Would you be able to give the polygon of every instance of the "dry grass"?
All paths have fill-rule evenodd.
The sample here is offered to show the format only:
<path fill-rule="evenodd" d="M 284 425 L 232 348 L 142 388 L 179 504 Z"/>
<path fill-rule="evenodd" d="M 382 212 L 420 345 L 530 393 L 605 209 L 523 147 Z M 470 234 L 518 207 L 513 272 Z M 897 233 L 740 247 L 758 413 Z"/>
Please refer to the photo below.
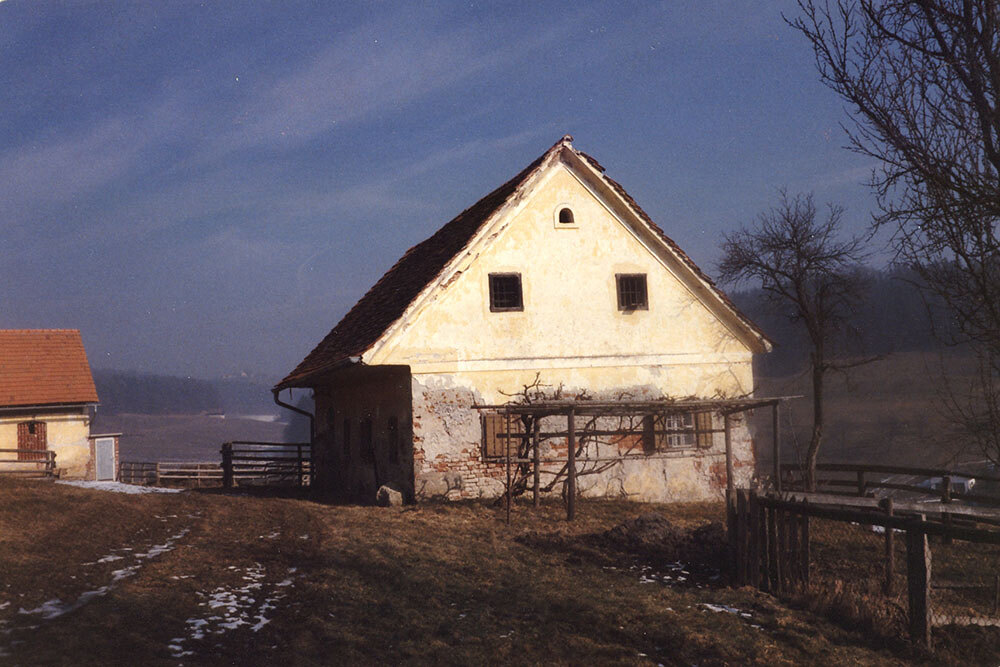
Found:
<path fill-rule="evenodd" d="M 434 504 L 389 509 L 329 506 L 288 498 L 232 497 L 207 493 L 125 496 L 37 483 L 0 481 L 0 644 L 12 664 L 485 664 L 868 664 L 875 665 L 958 660 L 962 655 L 950 649 L 932 658 L 902 642 L 886 642 L 812 612 L 787 607 L 751 589 L 665 584 L 653 577 L 655 571 L 588 538 L 653 508 L 688 529 L 722 516 L 718 505 L 655 506 L 609 501 L 580 503 L 578 522 L 566 524 L 561 505 L 546 505 L 538 511 L 517 507 L 511 528 L 504 525 L 502 511 L 480 503 Z M 54 619 L 20 612 L 57 598 L 66 603 L 109 584 L 109 591 Z M 130 556 L 167 543 L 171 548 L 145 558 Z M 137 566 L 131 576 L 113 579 L 126 566 Z M 726 605 L 739 612 L 714 611 L 704 605 Z M 87 566 L 110 554 L 123 558 Z"/>

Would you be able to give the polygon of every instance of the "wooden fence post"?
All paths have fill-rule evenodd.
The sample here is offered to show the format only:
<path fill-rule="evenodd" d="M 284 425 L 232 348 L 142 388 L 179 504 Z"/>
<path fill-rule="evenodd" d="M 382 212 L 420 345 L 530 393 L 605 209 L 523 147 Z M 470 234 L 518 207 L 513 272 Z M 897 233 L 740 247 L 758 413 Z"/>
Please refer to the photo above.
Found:
<path fill-rule="evenodd" d="M 810 519 L 808 513 L 801 513 L 800 532 L 801 545 L 800 549 L 801 567 L 799 575 L 803 586 L 803 590 L 808 590 L 810 582 L 810 564 L 811 560 L 810 539 Z M 804 504 L 808 504 L 806 500 Z"/>
<path fill-rule="evenodd" d="M 223 478 L 223 485 L 224 489 L 232 489 L 233 485 L 233 465 L 232 458 L 233 454 L 232 449 L 232 443 L 223 443 L 221 451 L 222 456 Z"/>
<path fill-rule="evenodd" d="M 738 586 L 742 586 L 747 583 L 748 575 L 748 560 L 749 556 L 747 546 L 747 501 L 746 492 L 743 488 L 736 491 L 736 558 L 737 568 L 736 577 Z"/>
<path fill-rule="evenodd" d="M 885 564 L 884 573 L 883 592 L 887 597 L 892 595 L 895 568 L 894 563 L 894 529 L 890 526 L 885 526 L 884 538 L 885 548 Z M 894 517 L 893 499 L 890 497 L 886 497 L 880 503 L 887 516 Z"/>
<path fill-rule="evenodd" d="M 760 587 L 760 535 L 759 506 L 756 492 L 750 489 L 749 493 L 747 510 L 748 514 L 749 545 L 749 569 L 748 576 L 750 585 L 756 588 Z"/>
<path fill-rule="evenodd" d="M 788 584 L 787 591 L 794 591 L 799 582 L 801 565 L 800 560 L 800 545 L 798 532 L 799 520 L 799 515 L 793 512 L 786 513 L 786 533 L 788 542 L 786 575 Z"/>
<path fill-rule="evenodd" d="M 300 487 L 304 486 L 303 471 L 302 444 L 297 442 L 297 464 L 298 486 Z"/>
<path fill-rule="evenodd" d="M 859 497 L 864 497 L 866 494 L 865 471 L 857 471 L 857 493 Z"/>
<path fill-rule="evenodd" d="M 769 593 L 776 595 L 779 591 L 778 539 L 777 536 L 777 509 L 773 507 L 769 507 L 767 515 L 768 563 L 768 567 Z"/>
<path fill-rule="evenodd" d="M 786 558 L 787 542 L 786 520 L 784 510 L 776 510 L 775 525 L 776 523 L 776 537 L 775 564 L 776 574 L 775 589 L 778 594 L 784 592 L 784 586 L 786 578 L 785 571 L 787 564 Z"/>
<path fill-rule="evenodd" d="M 946 474 L 942 479 L 942 503 L 946 505 L 950 504 L 952 500 L 952 477 Z M 946 528 L 950 529 L 952 525 L 952 518 L 950 512 L 943 514 L 942 519 Z M 950 532 L 946 531 L 943 536 L 942 540 L 944 544 L 952 544 L 953 542 Z"/>
<path fill-rule="evenodd" d="M 766 508 L 761 504 L 759 496 L 757 499 L 757 519 L 758 523 L 757 532 L 757 545 L 760 563 L 760 570 L 758 576 L 757 584 L 758 588 L 767 587 L 769 567 L 768 562 L 768 537 Z"/>
<path fill-rule="evenodd" d="M 928 545 L 927 535 L 923 526 L 925 518 L 922 514 L 919 518 L 909 523 L 906 533 L 907 541 L 907 567 L 909 628 L 911 639 L 924 645 L 929 649 L 932 647 L 931 628 L 931 608 L 930 592 L 931 570 L 931 552 Z"/>

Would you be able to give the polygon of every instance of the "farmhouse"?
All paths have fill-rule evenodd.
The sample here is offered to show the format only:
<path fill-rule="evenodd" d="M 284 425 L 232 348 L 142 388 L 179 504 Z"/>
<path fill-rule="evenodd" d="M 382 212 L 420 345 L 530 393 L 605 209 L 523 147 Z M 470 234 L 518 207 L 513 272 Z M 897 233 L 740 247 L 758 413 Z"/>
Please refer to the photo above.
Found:
<path fill-rule="evenodd" d="M 73 479 L 115 479 L 118 439 L 116 434 L 101 436 L 90 434 L 90 426 L 98 398 L 79 330 L 0 330 L 0 472 L 20 474 L 46 473 Z"/>
<path fill-rule="evenodd" d="M 315 397 L 313 486 L 331 496 L 370 502 L 381 484 L 395 484 L 412 498 L 497 496 L 505 489 L 507 444 L 526 423 L 486 407 L 527 400 L 658 401 L 664 406 L 690 405 L 691 409 L 638 414 L 627 424 L 634 437 L 598 438 L 609 418 L 586 423 L 578 441 L 589 447 L 577 489 L 583 495 L 619 495 L 647 501 L 718 498 L 726 483 L 726 458 L 719 412 L 711 400 L 749 396 L 753 388 L 752 355 L 769 350 L 770 342 L 651 219 L 597 161 L 576 149 L 567 135 L 515 176 L 411 249 L 374 285 L 305 359 L 274 388 L 276 401 L 283 389 L 309 388 Z M 567 441 L 551 416 L 541 420 L 543 478 L 554 480 L 567 457 Z M 754 459 L 751 437 L 744 418 L 735 418 L 730 429 L 733 468 L 740 484 L 752 476 Z"/>

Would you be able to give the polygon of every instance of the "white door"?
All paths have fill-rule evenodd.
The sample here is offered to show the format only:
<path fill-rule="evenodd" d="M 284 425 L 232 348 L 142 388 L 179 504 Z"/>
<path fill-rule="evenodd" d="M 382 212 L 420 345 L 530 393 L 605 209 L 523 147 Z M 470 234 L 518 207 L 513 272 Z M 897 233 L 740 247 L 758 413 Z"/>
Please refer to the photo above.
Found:
<path fill-rule="evenodd" d="M 115 474 L 114 438 L 98 438 L 95 442 L 96 470 L 97 480 L 115 480 Z"/>

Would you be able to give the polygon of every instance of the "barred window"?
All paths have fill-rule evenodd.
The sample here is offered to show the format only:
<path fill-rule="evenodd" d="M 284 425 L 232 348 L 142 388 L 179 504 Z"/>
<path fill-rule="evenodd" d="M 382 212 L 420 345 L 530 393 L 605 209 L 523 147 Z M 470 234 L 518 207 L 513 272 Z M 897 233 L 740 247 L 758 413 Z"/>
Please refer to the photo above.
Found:
<path fill-rule="evenodd" d="M 643 422 L 643 449 L 647 454 L 662 451 L 712 447 L 712 412 L 662 415 L 645 415 Z"/>
<path fill-rule="evenodd" d="M 503 414 L 483 414 L 483 456 L 484 460 L 506 459 L 505 444 L 510 447 L 510 457 L 516 457 L 518 452 L 519 438 L 515 437 L 507 437 L 507 416 Z M 524 433 L 523 424 L 519 416 L 511 415 L 509 419 L 510 427 L 509 435 L 516 436 Z"/>
<path fill-rule="evenodd" d="M 514 273 L 489 274 L 490 309 L 494 312 L 509 311 L 523 311 L 521 280 L 520 274 Z"/>
<path fill-rule="evenodd" d="M 644 310 L 648 309 L 646 274 L 616 274 L 618 305 L 619 310 L 625 311 Z"/>

